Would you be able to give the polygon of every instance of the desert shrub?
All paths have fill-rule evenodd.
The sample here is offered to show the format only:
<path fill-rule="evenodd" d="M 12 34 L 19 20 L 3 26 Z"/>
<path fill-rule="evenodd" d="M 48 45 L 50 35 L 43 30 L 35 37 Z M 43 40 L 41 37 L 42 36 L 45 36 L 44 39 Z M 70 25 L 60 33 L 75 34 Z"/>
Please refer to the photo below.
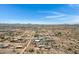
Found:
<path fill-rule="evenodd" d="M 58 35 L 61 35 L 63 33 L 59 32 L 58 31 Z"/>
<path fill-rule="evenodd" d="M 78 54 L 77 51 L 74 51 L 74 54 Z"/>
<path fill-rule="evenodd" d="M 62 32 L 58 32 L 54 35 L 57 36 L 62 36 Z"/>
<path fill-rule="evenodd" d="M 39 54 L 40 54 L 40 51 L 37 50 L 36 53 Z"/>
<path fill-rule="evenodd" d="M 34 52 L 34 49 L 29 49 L 29 52 Z"/>
<path fill-rule="evenodd" d="M 66 50 L 70 51 L 73 49 L 69 48 Z"/>
<path fill-rule="evenodd" d="M 38 37 L 39 35 L 37 33 L 33 36 L 35 37 Z"/>
<path fill-rule="evenodd" d="M 3 36 L 0 37 L 1 39 L 5 39 L 5 37 Z"/>

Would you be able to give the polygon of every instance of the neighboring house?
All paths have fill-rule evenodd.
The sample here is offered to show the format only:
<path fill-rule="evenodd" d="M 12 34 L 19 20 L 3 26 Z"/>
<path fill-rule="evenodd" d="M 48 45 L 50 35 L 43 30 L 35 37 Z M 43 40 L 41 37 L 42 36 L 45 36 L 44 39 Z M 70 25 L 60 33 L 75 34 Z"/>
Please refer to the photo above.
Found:
<path fill-rule="evenodd" d="M 51 47 L 53 40 L 47 39 L 46 39 L 43 37 L 37 38 L 37 36 L 34 40 L 34 44 L 35 43 L 37 47 L 42 48 L 51 48 Z"/>

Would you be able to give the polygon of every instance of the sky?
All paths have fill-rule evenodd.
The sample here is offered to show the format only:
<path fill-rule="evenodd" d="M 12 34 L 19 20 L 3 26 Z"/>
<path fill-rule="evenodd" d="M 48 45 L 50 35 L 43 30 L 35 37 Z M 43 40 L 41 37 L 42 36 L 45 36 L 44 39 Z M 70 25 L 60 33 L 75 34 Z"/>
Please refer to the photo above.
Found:
<path fill-rule="evenodd" d="M 79 4 L 0 4 L 0 23 L 13 23 L 28 24 L 28 23 L 35 24 L 79 24 Z"/>

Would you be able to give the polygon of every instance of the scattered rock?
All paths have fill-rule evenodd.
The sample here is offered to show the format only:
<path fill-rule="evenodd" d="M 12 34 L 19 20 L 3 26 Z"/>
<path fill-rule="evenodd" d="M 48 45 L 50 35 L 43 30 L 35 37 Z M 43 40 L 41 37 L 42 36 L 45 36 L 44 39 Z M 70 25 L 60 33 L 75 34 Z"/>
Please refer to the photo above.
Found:
<path fill-rule="evenodd" d="M 5 48 L 9 47 L 9 44 L 0 43 L 0 48 Z"/>
<path fill-rule="evenodd" d="M 19 44 L 15 45 L 16 50 L 17 49 L 22 48 L 24 47 L 20 44 Z"/>

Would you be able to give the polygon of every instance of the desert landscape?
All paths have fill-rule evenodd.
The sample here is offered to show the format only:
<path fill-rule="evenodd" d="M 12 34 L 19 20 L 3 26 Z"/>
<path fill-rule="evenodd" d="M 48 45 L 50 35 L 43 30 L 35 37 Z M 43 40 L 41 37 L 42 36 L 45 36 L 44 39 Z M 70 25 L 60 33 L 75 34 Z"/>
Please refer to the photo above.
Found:
<path fill-rule="evenodd" d="M 58 25 L 54 24 L 56 25 L 46 25 L 40 24 L 42 25 L 36 24 L 0 24 L 0 54 L 79 54 L 79 25 L 77 24 L 72 25 L 66 24 L 62 24 Z"/>

